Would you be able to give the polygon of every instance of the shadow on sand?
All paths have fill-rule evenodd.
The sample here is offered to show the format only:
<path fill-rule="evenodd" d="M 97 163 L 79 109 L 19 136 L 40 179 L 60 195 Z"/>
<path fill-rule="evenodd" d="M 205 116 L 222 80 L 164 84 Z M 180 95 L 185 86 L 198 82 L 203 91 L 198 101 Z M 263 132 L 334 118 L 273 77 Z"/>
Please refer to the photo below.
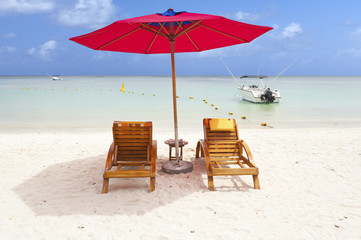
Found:
<path fill-rule="evenodd" d="M 115 179 L 110 179 L 109 190 L 108 194 L 101 194 L 102 183 L 103 181 L 102 177 L 105 160 L 104 154 L 99 156 L 57 164 L 48 167 L 38 174 L 34 176 L 12 190 L 27 204 L 27 206 L 37 215 L 58 216 L 79 214 L 90 215 L 142 215 L 157 208 L 174 202 L 195 192 L 208 192 L 207 183 L 206 167 L 203 159 L 191 159 L 194 166 L 193 173 L 174 175 L 169 175 L 161 171 L 161 165 L 167 159 L 157 158 L 156 190 L 149 194 L 149 178 Z M 234 177 L 225 180 L 229 182 L 227 186 L 217 186 L 217 178 L 215 178 L 216 188 L 216 192 L 229 191 L 247 191 L 252 187 L 243 181 L 238 177 Z"/>

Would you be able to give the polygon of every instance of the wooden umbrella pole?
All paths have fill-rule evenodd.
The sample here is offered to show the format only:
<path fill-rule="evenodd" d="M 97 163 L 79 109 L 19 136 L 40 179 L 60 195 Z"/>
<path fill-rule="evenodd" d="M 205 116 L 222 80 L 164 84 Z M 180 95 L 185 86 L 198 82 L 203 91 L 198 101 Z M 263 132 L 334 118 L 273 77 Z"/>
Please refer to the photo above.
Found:
<path fill-rule="evenodd" d="M 176 164 L 179 165 L 179 150 L 178 131 L 177 111 L 176 88 L 176 82 L 175 65 L 174 46 L 175 42 L 173 30 L 173 24 L 171 21 L 170 26 L 170 35 L 169 39 L 171 51 L 171 55 L 172 75 L 172 80 L 173 96 L 173 100 L 174 120 L 174 124 L 175 142 L 176 160 Z"/>

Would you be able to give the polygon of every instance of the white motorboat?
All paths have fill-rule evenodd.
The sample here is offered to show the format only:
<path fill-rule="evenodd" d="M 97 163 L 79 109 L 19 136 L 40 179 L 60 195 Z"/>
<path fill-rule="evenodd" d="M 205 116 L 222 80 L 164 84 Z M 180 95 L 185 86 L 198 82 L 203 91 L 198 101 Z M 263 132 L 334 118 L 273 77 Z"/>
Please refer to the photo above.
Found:
<path fill-rule="evenodd" d="M 279 103 L 281 98 L 280 93 L 280 92 L 276 90 L 272 90 L 266 86 L 268 82 L 271 82 L 262 80 L 268 78 L 267 76 L 262 76 L 258 75 L 256 76 L 250 75 L 252 76 L 244 76 L 240 77 L 245 81 L 243 85 L 238 87 L 239 90 L 243 100 L 248 101 L 254 103 Z M 246 85 L 245 80 L 248 79 L 249 78 L 258 78 L 259 81 L 262 85 L 262 87 L 257 87 L 259 86 L 254 84 L 248 85 Z M 292 62 L 285 68 L 274 78 L 271 81 L 273 81 L 286 72 L 286 70 L 290 68 L 299 58 L 298 56 L 293 62 Z M 236 83 L 237 81 L 235 77 L 222 58 L 219 56 L 220 60 L 222 61 L 224 65 L 235 81 Z"/>
<path fill-rule="evenodd" d="M 47 74 L 52 78 L 52 80 L 56 81 L 57 80 L 63 80 L 62 76 L 61 78 L 60 75 L 51 75 Z"/>
<path fill-rule="evenodd" d="M 281 95 L 280 97 L 280 92 L 276 90 L 272 90 L 266 86 L 266 85 L 263 80 L 264 79 L 268 77 L 266 76 L 242 76 L 241 79 L 255 78 L 259 79 L 263 86 L 264 87 L 258 87 L 260 86 L 254 84 L 250 85 L 248 85 L 244 84 L 243 86 L 239 86 L 238 88 L 242 97 L 243 100 L 248 101 L 254 103 L 279 103 L 280 101 Z"/>

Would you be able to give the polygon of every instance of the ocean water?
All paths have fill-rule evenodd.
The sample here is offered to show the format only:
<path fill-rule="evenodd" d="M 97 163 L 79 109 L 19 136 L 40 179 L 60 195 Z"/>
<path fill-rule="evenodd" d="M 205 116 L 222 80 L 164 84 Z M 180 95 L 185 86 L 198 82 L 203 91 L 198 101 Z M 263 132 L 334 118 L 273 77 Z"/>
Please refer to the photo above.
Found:
<path fill-rule="evenodd" d="M 168 130 L 173 128 L 173 113 L 171 77 L 167 76 L 63 76 L 63 80 L 54 81 L 48 76 L 0 76 L 0 130 L 57 128 L 62 129 L 109 129 L 114 120 L 146 120 L 153 121 L 155 129 Z M 265 123 L 270 127 L 279 128 L 306 127 L 361 127 L 361 76 L 283 76 L 269 83 L 269 87 L 276 89 L 281 93 L 281 102 L 277 104 L 255 104 L 242 101 L 236 87 L 244 82 L 237 82 L 228 76 L 177 76 L 178 114 L 179 130 L 193 130 L 202 128 L 202 119 L 207 117 L 214 118 L 236 118 L 239 128 L 262 128 L 261 123 Z M 123 82 L 126 92 L 120 92 Z"/>

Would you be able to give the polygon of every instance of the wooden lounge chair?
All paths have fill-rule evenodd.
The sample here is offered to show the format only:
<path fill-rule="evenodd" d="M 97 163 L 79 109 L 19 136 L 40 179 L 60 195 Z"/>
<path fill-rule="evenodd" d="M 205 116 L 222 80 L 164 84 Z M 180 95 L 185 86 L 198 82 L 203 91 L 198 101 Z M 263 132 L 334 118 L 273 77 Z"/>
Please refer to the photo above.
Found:
<path fill-rule="evenodd" d="M 204 140 L 199 140 L 196 149 L 196 158 L 199 158 L 199 152 L 205 159 L 207 168 L 208 182 L 208 187 L 212 192 L 214 189 L 213 176 L 240 175 L 253 175 L 254 189 L 260 189 L 260 186 L 258 177 L 259 171 L 253 162 L 253 157 L 247 144 L 243 140 L 239 140 L 236 122 L 234 119 L 203 119 L 204 135 Z"/>
<path fill-rule="evenodd" d="M 103 178 L 103 186 L 102 193 L 108 193 L 109 178 L 131 178 L 150 177 L 150 192 L 155 191 L 155 178 L 157 150 L 157 144 L 156 140 L 152 140 L 152 122 L 128 122 L 114 121 L 113 126 L 113 142 L 110 147 L 107 158 Z"/>

